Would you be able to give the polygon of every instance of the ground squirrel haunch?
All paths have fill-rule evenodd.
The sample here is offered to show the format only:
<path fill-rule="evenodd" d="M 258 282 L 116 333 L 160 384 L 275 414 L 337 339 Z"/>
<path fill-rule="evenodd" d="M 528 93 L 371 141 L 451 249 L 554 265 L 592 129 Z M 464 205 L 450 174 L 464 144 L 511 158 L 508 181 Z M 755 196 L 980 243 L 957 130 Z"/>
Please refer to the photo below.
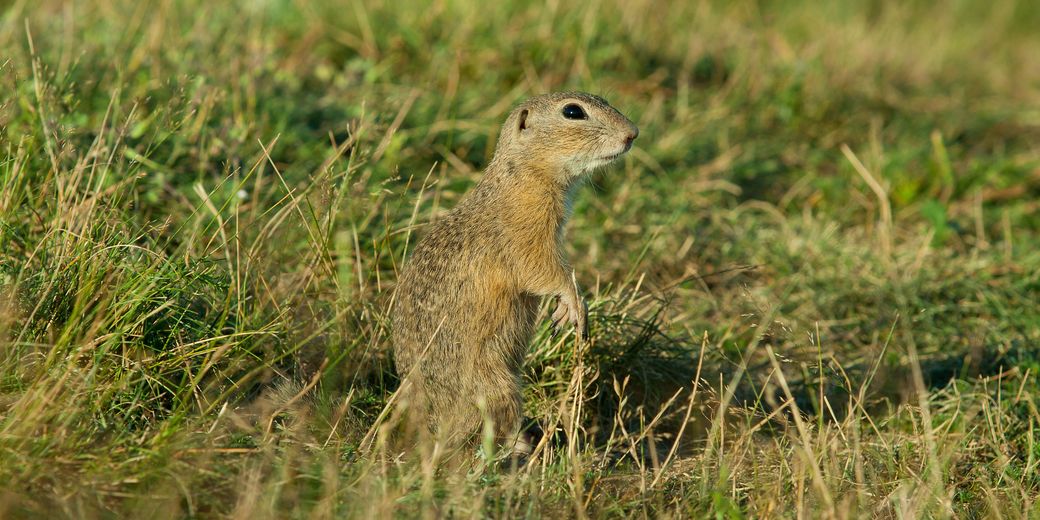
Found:
<path fill-rule="evenodd" d="M 638 127 L 600 97 L 580 92 L 563 92 L 531 97 L 511 112 L 501 130 L 495 153 L 481 180 L 450 213 L 431 225 L 415 248 L 399 280 L 392 316 L 395 363 L 403 382 L 401 402 L 410 416 L 445 441 L 463 441 L 480 432 L 485 417 L 492 418 L 498 441 L 514 446 L 522 416 L 520 369 L 536 320 L 540 297 L 549 296 L 559 299 L 553 319 L 558 325 L 573 323 L 579 336 L 587 334 L 586 309 L 562 250 L 563 228 L 569 214 L 572 191 L 583 175 L 624 155 L 638 135 Z"/>

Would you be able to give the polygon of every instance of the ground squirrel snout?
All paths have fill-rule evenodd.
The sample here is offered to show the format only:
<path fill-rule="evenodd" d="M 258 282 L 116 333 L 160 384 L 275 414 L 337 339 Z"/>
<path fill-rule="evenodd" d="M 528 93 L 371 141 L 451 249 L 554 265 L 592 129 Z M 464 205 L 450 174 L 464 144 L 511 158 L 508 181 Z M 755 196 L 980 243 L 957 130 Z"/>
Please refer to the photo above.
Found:
<path fill-rule="evenodd" d="M 412 253 L 398 283 L 392 315 L 392 338 L 397 370 L 402 379 L 400 403 L 415 425 L 454 445 L 478 435 L 486 418 L 491 418 L 498 442 L 518 451 L 533 444 L 520 433 L 522 410 L 520 378 L 523 358 L 533 331 L 541 298 L 549 295 L 559 301 L 552 318 L 556 325 L 571 323 L 579 336 L 587 336 L 586 309 L 562 250 L 563 232 L 575 186 L 586 173 L 612 162 L 630 150 L 640 131 L 631 121 L 598 96 L 577 92 L 562 92 L 532 97 L 515 108 L 502 126 L 495 153 L 481 180 L 450 213 L 431 225 Z"/>

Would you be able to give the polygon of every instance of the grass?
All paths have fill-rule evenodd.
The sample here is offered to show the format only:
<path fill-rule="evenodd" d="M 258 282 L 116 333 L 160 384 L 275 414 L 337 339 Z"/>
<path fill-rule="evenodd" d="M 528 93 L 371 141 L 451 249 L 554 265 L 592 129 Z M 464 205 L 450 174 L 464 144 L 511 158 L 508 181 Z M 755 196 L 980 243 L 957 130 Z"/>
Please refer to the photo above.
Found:
<path fill-rule="evenodd" d="M 344 517 L 399 516 L 576 517 L 1027 517 L 1038 512 L 1040 291 L 1040 10 L 1030 2 L 683 2 L 499 3 L 270 0 L 250 3 L 10 0 L 0 4 L 0 385 L 0 517 Z M 444 473 L 386 449 L 384 416 L 398 383 L 389 355 L 387 310 L 397 272 L 428 221 L 456 203 L 489 160 L 499 125 L 512 105 L 530 94 L 569 87 L 601 93 L 639 125 L 642 135 L 622 165 L 595 174 L 578 196 L 566 246 L 590 302 L 593 341 L 581 347 L 542 328 L 528 352 L 527 412 L 569 431 L 570 446 L 546 449 L 521 472 Z"/>

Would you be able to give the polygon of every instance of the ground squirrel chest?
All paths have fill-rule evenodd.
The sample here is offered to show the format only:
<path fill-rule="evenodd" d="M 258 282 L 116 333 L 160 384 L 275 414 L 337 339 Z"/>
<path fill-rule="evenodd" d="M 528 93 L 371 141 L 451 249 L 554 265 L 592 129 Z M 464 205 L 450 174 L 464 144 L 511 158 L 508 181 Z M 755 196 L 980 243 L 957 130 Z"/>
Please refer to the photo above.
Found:
<path fill-rule="evenodd" d="M 564 92 L 532 97 L 515 108 L 503 124 L 493 159 L 478 184 L 450 213 L 428 227 L 404 268 L 397 287 L 392 315 L 395 363 L 402 382 L 400 403 L 417 427 L 455 445 L 473 438 L 489 418 L 499 443 L 522 453 L 532 440 L 521 431 L 522 415 L 520 372 L 542 297 L 555 297 L 559 302 L 552 319 L 558 324 L 572 323 L 580 336 L 587 336 L 586 309 L 561 248 L 562 230 L 570 211 L 570 198 L 578 182 L 589 172 L 616 160 L 630 149 L 639 132 L 634 124 L 600 97 L 580 92 Z"/>

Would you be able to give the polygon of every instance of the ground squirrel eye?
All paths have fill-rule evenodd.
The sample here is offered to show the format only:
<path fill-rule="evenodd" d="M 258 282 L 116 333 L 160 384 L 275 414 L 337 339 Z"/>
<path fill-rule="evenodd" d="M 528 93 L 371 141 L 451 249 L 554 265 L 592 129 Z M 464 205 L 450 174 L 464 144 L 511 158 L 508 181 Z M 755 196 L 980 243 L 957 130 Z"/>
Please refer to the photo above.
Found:
<path fill-rule="evenodd" d="M 577 104 L 569 104 L 563 107 L 563 116 L 568 119 L 581 120 L 588 119 L 588 117 L 584 110 Z"/>

